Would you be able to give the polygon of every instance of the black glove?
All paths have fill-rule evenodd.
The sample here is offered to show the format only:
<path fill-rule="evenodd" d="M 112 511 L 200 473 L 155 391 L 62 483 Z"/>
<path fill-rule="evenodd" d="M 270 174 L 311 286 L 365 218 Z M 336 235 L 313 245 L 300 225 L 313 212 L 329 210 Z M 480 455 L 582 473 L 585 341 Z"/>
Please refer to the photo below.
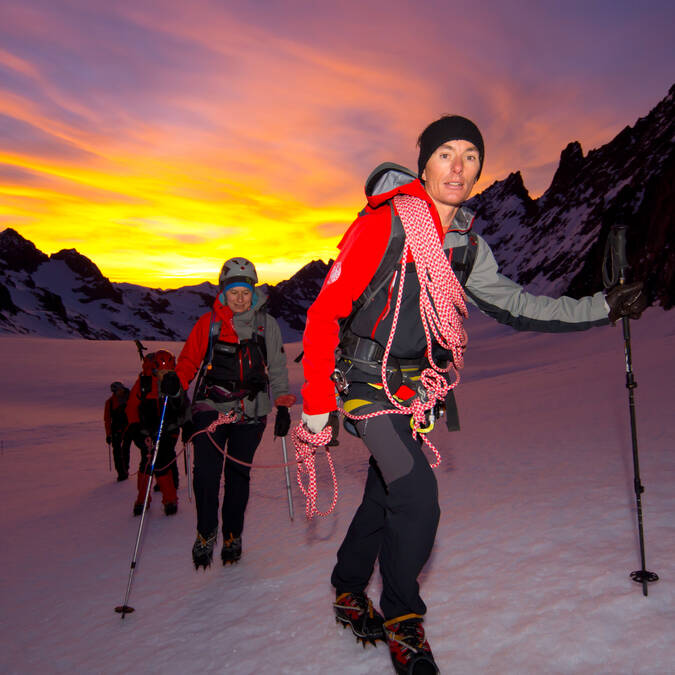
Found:
<path fill-rule="evenodd" d="M 288 407 L 284 406 L 278 406 L 277 409 L 274 427 L 274 437 L 285 437 L 288 433 L 290 428 L 291 420 Z"/>
<path fill-rule="evenodd" d="M 107 435 L 106 438 L 106 442 L 107 444 L 111 444 L 112 440 L 112 436 L 111 435 Z"/>
<path fill-rule="evenodd" d="M 161 394 L 168 397 L 176 397 L 180 394 L 182 387 L 179 379 L 175 371 L 168 371 L 163 375 L 160 387 Z"/>
<path fill-rule="evenodd" d="M 331 439 L 327 444 L 327 447 L 333 447 L 339 445 L 338 434 L 339 436 L 340 420 L 339 415 L 337 411 L 333 411 L 329 414 L 328 425 L 331 429 L 332 434 Z"/>
<path fill-rule="evenodd" d="M 619 318 L 628 317 L 632 319 L 639 319 L 647 304 L 647 299 L 643 291 L 643 283 L 639 281 L 628 284 L 620 284 L 615 286 L 608 291 L 606 295 L 606 301 L 610 308 L 608 317 L 611 323 L 615 323 Z"/>

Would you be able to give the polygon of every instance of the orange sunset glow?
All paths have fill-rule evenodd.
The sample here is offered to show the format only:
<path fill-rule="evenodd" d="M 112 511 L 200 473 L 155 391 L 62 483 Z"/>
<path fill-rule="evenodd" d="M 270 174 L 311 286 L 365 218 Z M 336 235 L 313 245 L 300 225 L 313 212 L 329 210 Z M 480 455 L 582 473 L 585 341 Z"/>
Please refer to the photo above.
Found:
<path fill-rule="evenodd" d="M 416 138 L 426 123 L 449 111 L 469 116 L 480 126 L 486 141 L 486 162 L 477 191 L 519 169 L 532 196 L 539 196 L 549 185 L 562 148 L 579 139 L 585 152 L 604 143 L 651 108 L 672 85 L 672 6 L 665 2 L 647 3 L 651 11 L 624 2 L 596 4 L 514 3 L 519 10 L 501 8 L 508 3 L 486 2 L 461 15 L 449 3 L 349 2 L 331 7 L 307 3 L 114 2 L 11 0 L 0 8 L 0 229 L 12 227 L 46 253 L 72 247 L 93 260 L 110 280 L 166 288 L 214 280 L 224 259 L 241 254 L 256 262 L 261 280 L 276 284 L 313 259 L 334 257 L 336 244 L 363 204 L 363 184 L 372 167 L 385 160 L 416 167 Z"/>

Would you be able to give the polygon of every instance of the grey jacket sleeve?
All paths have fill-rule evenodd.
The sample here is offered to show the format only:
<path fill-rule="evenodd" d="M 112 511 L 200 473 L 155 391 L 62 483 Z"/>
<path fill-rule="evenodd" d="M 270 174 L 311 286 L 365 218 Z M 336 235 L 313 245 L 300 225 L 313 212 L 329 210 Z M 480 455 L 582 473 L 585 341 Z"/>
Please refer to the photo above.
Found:
<path fill-rule="evenodd" d="M 276 320 L 267 313 L 265 336 L 267 352 L 268 372 L 270 387 L 271 402 L 272 406 L 277 397 L 288 393 L 289 388 L 288 379 L 287 361 L 282 339 L 280 328 Z"/>
<path fill-rule="evenodd" d="M 521 286 L 499 273 L 497 263 L 489 246 L 482 237 L 478 236 L 478 248 L 473 268 L 466 282 L 465 288 L 467 299 L 484 313 L 502 323 L 523 331 L 560 332 L 578 331 L 608 323 L 608 310 L 602 292 L 576 300 L 566 296 L 555 299 L 547 296 L 529 294 Z"/>

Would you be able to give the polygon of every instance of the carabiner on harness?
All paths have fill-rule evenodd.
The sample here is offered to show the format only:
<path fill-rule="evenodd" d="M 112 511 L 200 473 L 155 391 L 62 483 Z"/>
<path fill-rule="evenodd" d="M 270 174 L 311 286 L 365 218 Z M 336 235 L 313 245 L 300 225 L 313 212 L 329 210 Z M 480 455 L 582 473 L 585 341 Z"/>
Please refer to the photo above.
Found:
<path fill-rule="evenodd" d="M 349 389 L 349 383 L 346 378 L 345 374 L 339 369 L 336 367 L 331 376 L 331 378 L 334 382 L 337 390 L 340 395 L 348 393 Z"/>
<path fill-rule="evenodd" d="M 425 421 L 428 426 L 417 428 L 415 427 L 415 423 L 414 418 L 411 414 L 410 418 L 410 425 L 411 429 L 415 432 L 424 434 L 428 433 L 434 429 L 436 417 L 435 407 L 427 411 L 425 415 Z"/>

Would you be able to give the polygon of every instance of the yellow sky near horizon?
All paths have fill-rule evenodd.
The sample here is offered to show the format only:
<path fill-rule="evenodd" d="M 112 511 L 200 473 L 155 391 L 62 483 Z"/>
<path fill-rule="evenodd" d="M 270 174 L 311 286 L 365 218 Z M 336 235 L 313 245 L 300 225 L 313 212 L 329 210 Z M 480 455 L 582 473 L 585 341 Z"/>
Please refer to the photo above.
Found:
<path fill-rule="evenodd" d="M 415 168 L 417 135 L 428 122 L 447 112 L 467 115 L 477 122 L 486 140 L 486 161 L 478 191 L 520 169 L 532 196 L 540 195 L 549 184 L 562 149 L 572 140 L 580 140 L 585 152 L 604 143 L 651 108 L 669 89 L 668 57 L 659 71 L 652 42 L 635 37 L 629 61 L 622 51 L 627 30 L 642 21 L 645 31 L 665 30 L 659 12 L 647 16 L 620 2 L 612 12 L 539 7 L 515 14 L 494 3 L 477 4 L 472 13 L 460 17 L 425 0 L 412 12 L 404 0 L 311 9 L 270 0 L 264 7 L 164 0 L 153 3 L 82 1 L 50 4 L 32 0 L 7 0 L 0 25 L 0 229 L 11 226 L 47 254 L 73 247 L 93 261 L 110 280 L 166 288 L 215 280 L 224 259 L 244 255 L 255 262 L 262 282 L 278 283 L 314 259 L 335 257 L 337 242 L 364 203 L 363 183 L 379 162 L 392 161 Z M 516 39 L 511 27 L 530 25 L 529 40 Z M 480 35 L 480 48 L 457 35 Z M 623 91 L 630 80 L 633 96 L 627 102 Z M 604 31 L 602 49 L 595 41 L 599 31 Z M 444 26 L 452 19 L 451 35 Z"/>

